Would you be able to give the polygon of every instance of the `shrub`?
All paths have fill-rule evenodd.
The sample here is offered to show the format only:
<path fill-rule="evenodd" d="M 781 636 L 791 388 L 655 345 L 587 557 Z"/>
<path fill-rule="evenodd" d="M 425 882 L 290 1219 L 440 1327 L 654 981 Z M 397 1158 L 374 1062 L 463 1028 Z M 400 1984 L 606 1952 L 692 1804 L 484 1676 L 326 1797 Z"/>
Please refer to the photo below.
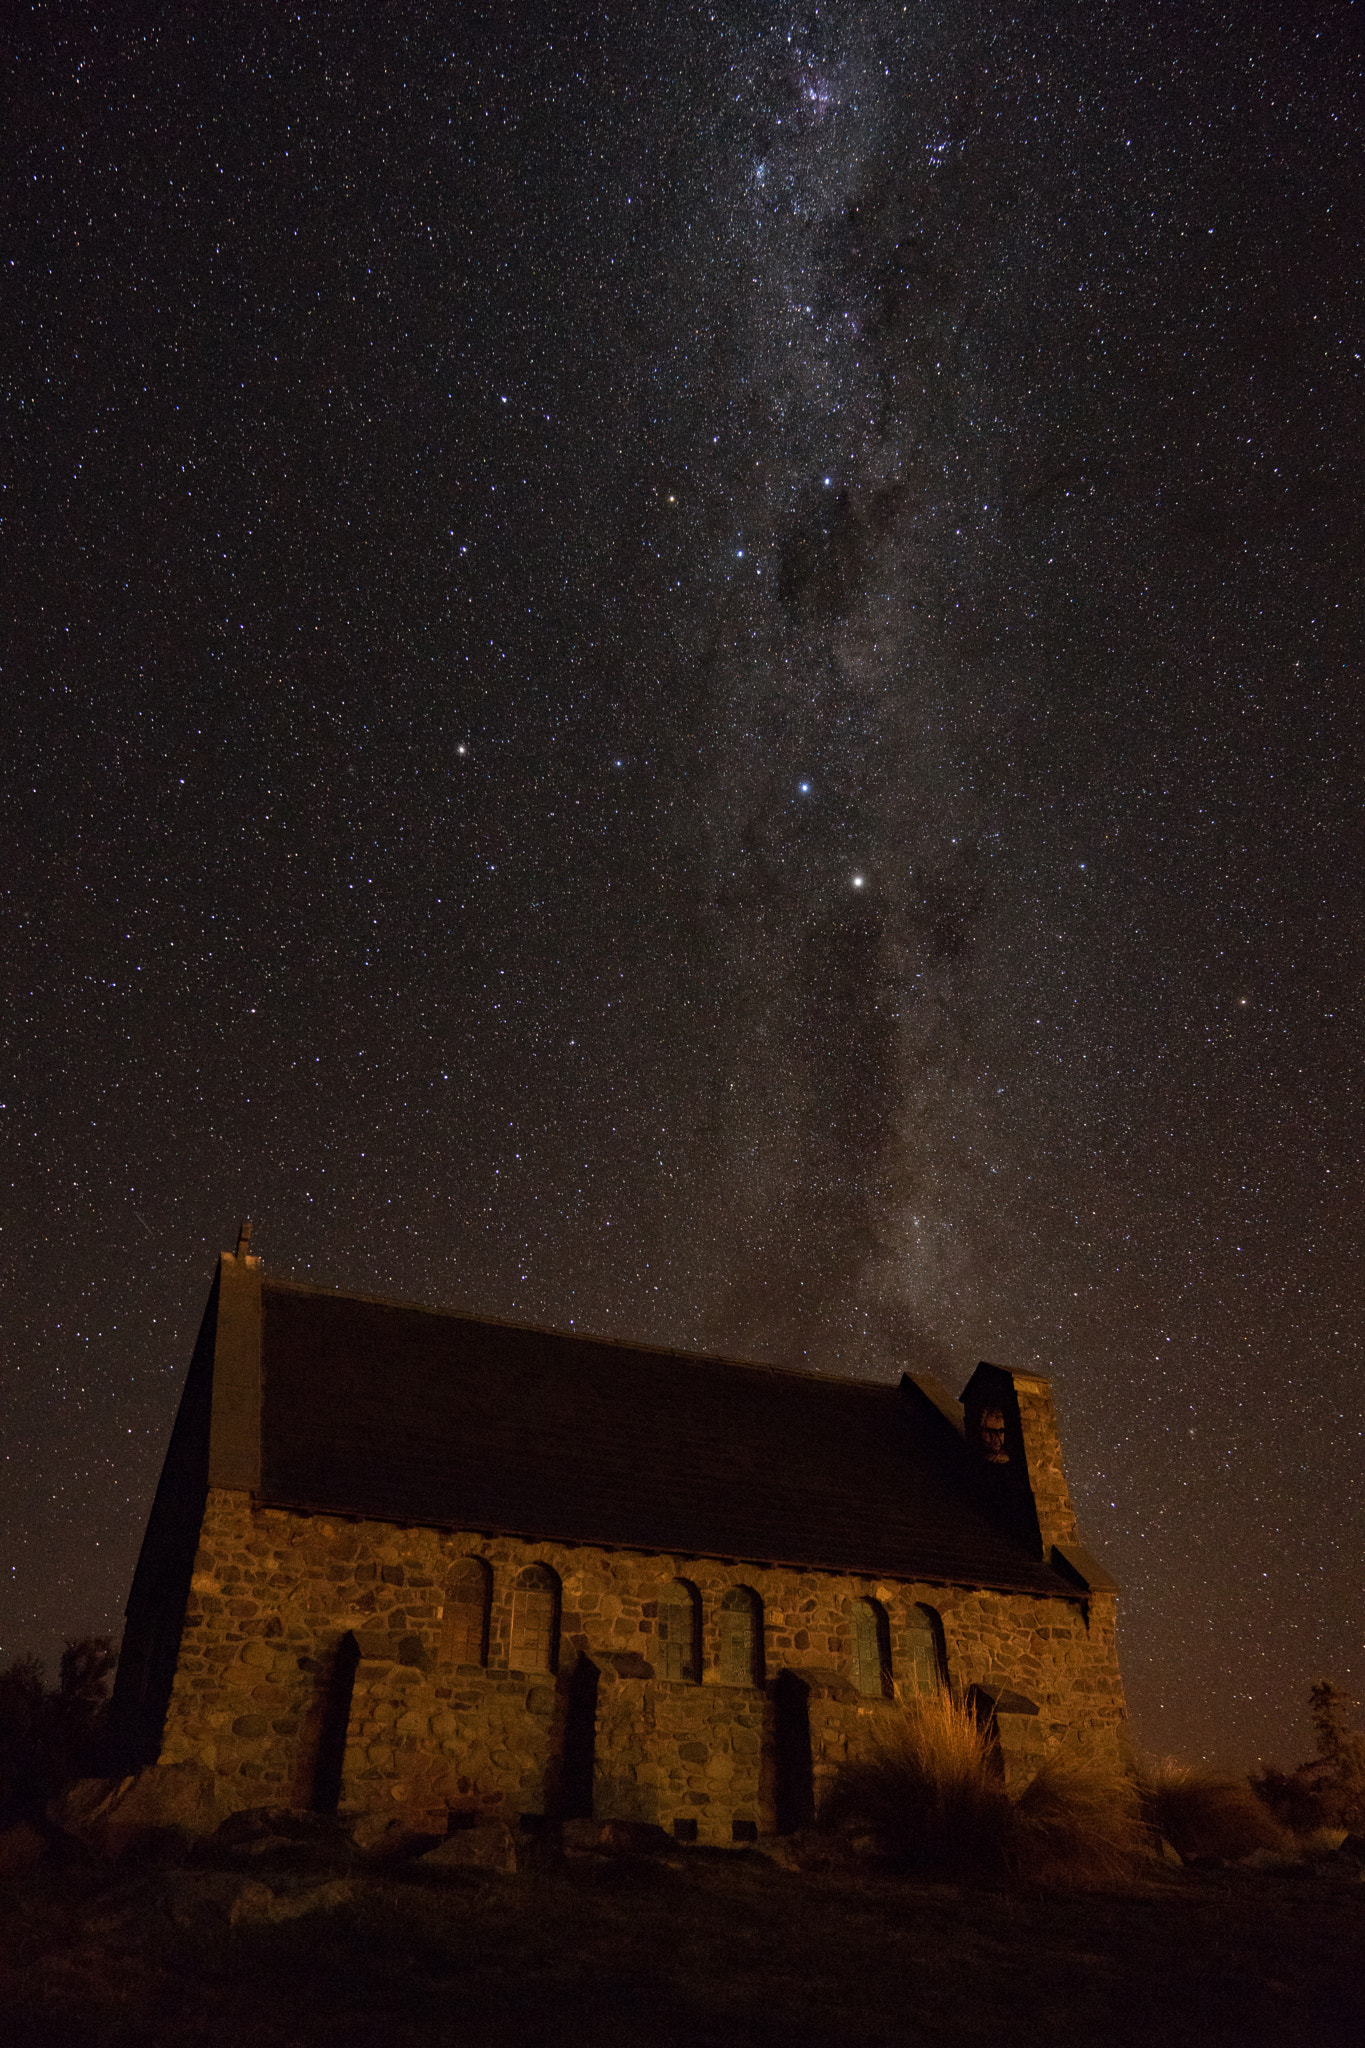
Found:
<path fill-rule="evenodd" d="M 1048 1761 L 1013 1805 L 1006 1855 L 1017 1876 L 1036 1883 L 1089 1886 L 1119 1882 L 1131 1874 L 1136 1861 L 1151 1849 L 1151 1836 L 1143 1817 L 1137 1787 L 1127 1774 L 1095 1763 L 1058 1757 Z"/>
<path fill-rule="evenodd" d="M 1346 1711 L 1351 1698 L 1331 1682 L 1322 1679 L 1309 1690 L 1317 1756 L 1288 1774 L 1268 1764 L 1251 1783 L 1259 1799 L 1281 1824 L 1303 1834 L 1324 1829 L 1365 1833 L 1365 1734 L 1347 1725 Z"/>
<path fill-rule="evenodd" d="M 40 1812 L 46 1801 L 64 1785 L 90 1769 L 95 1746 L 107 1710 L 109 1676 L 116 1660 L 108 1638 L 88 1637 L 68 1641 L 61 1657 L 57 1687 L 45 1687 L 43 1665 L 32 1656 L 18 1659 L 0 1673 L 0 1824 Z"/>
<path fill-rule="evenodd" d="M 1256 1798 L 1280 1827 L 1300 1836 L 1312 1835 L 1324 1829 L 1344 1830 L 1345 1823 L 1338 1823 L 1339 1789 L 1334 1778 L 1319 1764 L 1309 1764 L 1287 1773 L 1268 1763 L 1249 1781 Z"/>
<path fill-rule="evenodd" d="M 1134 1786 L 1118 1772 L 1077 1760 L 1051 1760 L 1016 1801 L 1008 1796 L 994 1737 L 967 1708 L 946 1696 L 916 1702 L 870 1758 L 844 1766 L 822 1816 L 828 1823 L 865 1826 L 881 1850 L 924 1875 L 986 1878 L 1005 1874 L 1039 1884 L 1096 1884 L 1122 1878 L 1148 1843 Z"/>
<path fill-rule="evenodd" d="M 871 1757 L 847 1763 L 839 1773 L 822 1817 L 833 1825 L 860 1825 L 869 1831 L 880 1850 L 927 1874 L 952 1875 L 1002 1867 L 1009 1801 L 989 1737 L 966 1706 L 944 1694 L 914 1702 L 893 1734 L 883 1737 Z"/>
<path fill-rule="evenodd" d="M 1284 1830 L 1258 1797 L 1249 1780 L 1197 1770 L 1167 1758 L 1145 1769 L 1141 1779 L 1142 1800 L 1148 1821 L 1157 1835 L 1166 1837 L 1186 1861 L 1231 1861 L 1263 1849 L 1288 1850 L 1289 1844 Z"/>

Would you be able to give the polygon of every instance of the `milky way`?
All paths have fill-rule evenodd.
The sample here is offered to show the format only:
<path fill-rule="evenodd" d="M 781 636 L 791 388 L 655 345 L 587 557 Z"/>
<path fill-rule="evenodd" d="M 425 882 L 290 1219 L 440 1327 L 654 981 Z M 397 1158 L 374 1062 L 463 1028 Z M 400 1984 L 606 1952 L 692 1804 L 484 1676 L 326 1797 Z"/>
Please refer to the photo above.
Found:
<path fill-rule="evenodd" d="M 1082 1522 L 1125 1588 L 1124 1661 L 1140 1739 L 1195 1755 L 1302 1754 L 1309 1680 L 1362 1678 L 1359 1204 L 1360 48 L 1350 11 L 1044 10 L 967 6 L 518 11 L 515 21 L 338 12 L 323 35 L 294 20 L 35 30 L 17 65 L 8 348 L 15 434 L 4 536 L 12 739 L 6 782 L 10 1211 L 5 1223 L 6 1459 L 14 1518 L 0 1655 L 117 1622 L 214 1254 L 249 1211 L 268 1265 L 346 1287 L 880 1377 L 921 1365 L 960 1389 L 979 1356 L 1053 1372 Z"/>

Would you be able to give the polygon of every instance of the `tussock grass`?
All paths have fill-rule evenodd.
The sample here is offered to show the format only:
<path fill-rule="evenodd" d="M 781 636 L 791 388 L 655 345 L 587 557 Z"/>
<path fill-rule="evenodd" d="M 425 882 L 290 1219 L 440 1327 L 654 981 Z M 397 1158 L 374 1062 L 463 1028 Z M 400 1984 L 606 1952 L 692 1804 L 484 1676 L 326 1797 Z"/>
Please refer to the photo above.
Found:
<path fill-rule="evenodd" d="M 822 1816 L 831 1825 L 865 1828 L 882 1851 L 923 1875 L 979 1879 L 1011 1875 L 1025 1882 L 1052 1885 L 1094 1885 L 1120 1881 L 1150 1843 L 1135 1786 L 1119 1772 L 1076 1759 L 1051 1760 L 1016 1801 L 1009 1797 L 991 1737 L 965 1706 L 943 1695 L 912 1704 L 894 1735 L 885 1737 L 873 1756 L 844 1766 Z"/>
<path fill-rule="evenodd" d="M 1261 1802 L 1247 1779 L 1201 1771 L 1168 1758 L 1147 1766 L 1141 1774 L 1140 1787 L 1144 1810 L 1152 1830 L 1169 1840 L 1186 1861 L 1232 1861 L 1264 1849 L 1292 1853 L 1292 1838 Z"/>
<path fill-rule="evenodd" d="M 835 1781 L 822 1818 L 834 1826 L 865 1828 L 881 1851 L 926 1874 L 949 1876 L 1003 1867 L 1000 1849 L 1010 1803 L 987 1737 L 969 1710 L 946 1694 L 913 1702 L 894 1734 L 883 1736 L 871 1756 L 845 1764 Z"/>
<path fill-rule="evenodd" d="M 1118 1770 L 1078 1759 L 1056 1758 L 1049 1760 L 1012 1806 L 1005 1855 L 1018 1877 L 1040 1884 L 1096 1886 L 1118 1883 L 1131 1876 L 1137 1860 L 1150 1850 L 1151 1838 L 1135 1783 Z"/>

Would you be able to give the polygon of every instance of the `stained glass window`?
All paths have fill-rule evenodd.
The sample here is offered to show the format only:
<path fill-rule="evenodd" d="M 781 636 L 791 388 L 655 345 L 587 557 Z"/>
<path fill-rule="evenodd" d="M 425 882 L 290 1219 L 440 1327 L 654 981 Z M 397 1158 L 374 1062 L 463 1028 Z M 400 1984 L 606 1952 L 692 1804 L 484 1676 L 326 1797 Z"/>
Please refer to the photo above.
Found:
<path fill-rule="evenodd" d="M 676 1681 L 696 1682 L 700 1676 L 698 1652 L 699 1622 L 699 1597 L 694 1587 L 679 1578 L 672 1582 L 660 1596 L 658 1619 L 658 1655 L 656 1668 L 660 1677 Z"/>
<path fill-rule="evenodd" d="M 751 1686 L 762 1682 L 761 1653 L 761 1603 L 751 1588 L 731 1588 L 722 1598 L 720 1616 L 720 1674 L 722 1682 L 734 1685 Z"/>
<path fill-rule="evenodd" d="M 440 1659 L 445 1664 L 484 1664 L 487 1656 L 487 1628 L 491 1588 L 491 1570 L 482 1558 L 468 1557 L 459 1561 L 452 1571 L 445 1597 Z"/>
<path fill-rule="evenodd" d="M 523 1671 L 554 1671 L 557 1659 L 559 1583 L 553 1571 L 546 1565 L 535 1565 L 522 1572 L 514 1586 L 510 1662 L 512 1669 Z"/>
<path fill-rule="evenodd" d="M 866 1598 L 855 1602 L 852 1613 L 854 1682 L 859 1692 L 869 1697 L 887 1697 L 890 1693 L 890 1655 L 889 1628 L 885 1609 L 875 1600 Z"/>
<path fill-rule="evenodd" d="M 907 1669 L 906 1678 L 908 1691 L 924 1694 L 938 1693 L 944 1682 L 945 1666 L 942 1626 L 938 1615 L 933 1609 L 920 1605 L 911 1609 L 906 1630 Z"/>

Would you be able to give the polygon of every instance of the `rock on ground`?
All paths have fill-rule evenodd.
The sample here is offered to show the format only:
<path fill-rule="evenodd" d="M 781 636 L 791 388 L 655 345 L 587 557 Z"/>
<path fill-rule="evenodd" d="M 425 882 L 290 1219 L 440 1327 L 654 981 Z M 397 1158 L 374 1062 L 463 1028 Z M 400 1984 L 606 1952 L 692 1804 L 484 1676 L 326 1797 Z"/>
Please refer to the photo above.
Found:
<path fill-rule="evenodd" d="M 21 1822 L 0 1832 L 0 1880 L 12 1879 L 24 1876 L 37 1867 L 46 1853 L 47 1844 L 43 1835 L 28 1822 Z"/>
<path fill-rule="evenodd" d="M 124 1778 L 93 1778 L 78 1780 L 50 1802 L 47 1813 L 52 1824 L 102 1857 L 115 1859 L 128 1849 L 176 1835 L 186 1836 L 211 1834 L 224 1817 L 217 1803 L 215 1778 L 203 1765 L 190 1762 L 167 1765 L 152 1765 Z"/>
<path fill-rule="evenodd" d="M 654 1853 L 674 1848 L 674 1843 L 664 1830 L 650 1823 L 620 1820 L 596 1820 L 585 1818 L 565 1821 L 562 1828 L 562 1844 L 567 1854 L 631 1854 Z"/>
<path fill-rule="evenodd" d="M 250 1924 L 275 1924 L 334 1910 L 352 1901 L 356 1894 L 356 1886 L 349 1879 L 335 1879 L 297 1891 L 277 1891 L 257 1881 L 249 1880 L 242 1884 L 229 1909 L 228 1918 L 233 1925 Z"/>
<path fill-rule="evenodd" d="M 369 1860 L 380 1861 L 403 1856 L 412 1856 L 434 1845 L 444 1832 L 446 1817 L 442 1814 L 438 1822 L 419 1816 L 363 1812 L 346 1820 L 346 1828 L 356 1849 Z"/>
<path fill-rule="evenodd" d="M 504 1822 L 492 1822 L 456 1832 L 417 1859 L 417 1868 L 443 1870 L 469 1868 L 511 1873 L 517 1868 L 515 1844 L 511 1829 Z"/>

